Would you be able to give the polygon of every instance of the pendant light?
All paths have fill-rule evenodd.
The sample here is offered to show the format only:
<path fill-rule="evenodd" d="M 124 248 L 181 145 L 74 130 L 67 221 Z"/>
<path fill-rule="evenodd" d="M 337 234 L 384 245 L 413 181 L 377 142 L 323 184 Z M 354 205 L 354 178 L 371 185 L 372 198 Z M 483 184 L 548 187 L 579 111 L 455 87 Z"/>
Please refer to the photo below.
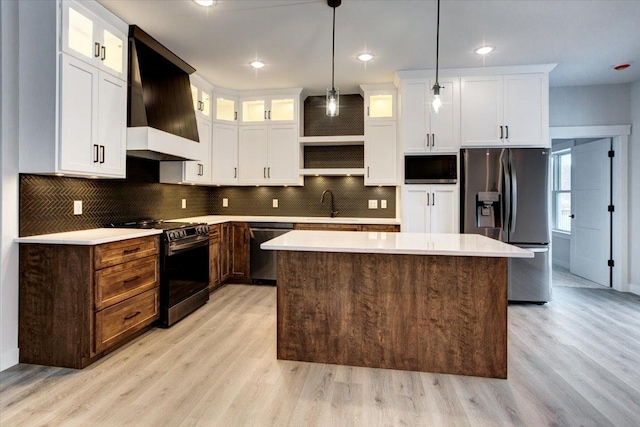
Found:
<path fill-rule="evenodd" d="M 440 97 L 440 89 L 443 89 L 439 84 L 438 78 L 439 66 L 439 32 L 440 10 L 440 0 L 437 0 L 437 25 L 436 48 L 436 74 L 435 83 L 432 88 L 433 92 L 433 97 L 432 106 L 435 113 L 439 113 L 438 112 L 442 104 Z"/>
<path fill-rule="evenodd" d="M 335 8 L 341 5 L 341 0 L 327 0 L 328 5 L 333 8 L 333 22 L 332 45 L 332 79 L 331 88 L 327 89 L 326 98 L 326 116 L 335 117 L 339 115 L 339 89 L 335 88 L 334 80 L 335 70 Z"/>

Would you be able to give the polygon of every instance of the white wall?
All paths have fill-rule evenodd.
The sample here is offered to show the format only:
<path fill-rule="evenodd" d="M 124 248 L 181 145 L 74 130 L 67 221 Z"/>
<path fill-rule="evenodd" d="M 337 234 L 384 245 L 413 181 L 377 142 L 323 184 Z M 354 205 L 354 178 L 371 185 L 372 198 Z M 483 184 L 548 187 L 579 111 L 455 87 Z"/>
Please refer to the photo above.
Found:
<path fill-rule="evenodd" d="M 631 84 L 618 84 L 616 85 L 580 86 L 562 87 L 550 87 L 550 126 L 586 126 L 609 125 L 631 125 L 630 99 L 631 101 Z"/>
<path fill-rule="evenodd" d="M 629 221 L 630 251 L 629 258 L 631 291 L 640 295 L 640 80 L 634 83 L 631 87 L 631 120 L 632 128 L 629 146 L 629 172 L 630 176 L 629 183 Z"/>
<path fill-rule="evenodd" d="M 1 24 L 0 47 L 0 83 L 2 101 L 0 107 L 0 195 L 2 202 L 0 213 L 0 371 L 18 363 L 18 247 L 12 240 L 18 236 L 18 39 L 18 1 L 0 1 L 0 20 Z"/>

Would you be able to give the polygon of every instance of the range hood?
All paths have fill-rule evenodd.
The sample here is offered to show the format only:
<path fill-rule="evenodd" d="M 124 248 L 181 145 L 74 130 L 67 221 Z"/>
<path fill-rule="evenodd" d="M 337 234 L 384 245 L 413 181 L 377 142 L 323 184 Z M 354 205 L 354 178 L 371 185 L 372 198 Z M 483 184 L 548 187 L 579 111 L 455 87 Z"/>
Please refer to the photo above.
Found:
<path fill-rule="evenodd" d="M 195 69 L 190 66 L 137 26 L 133 25 L 129 29 L 129 56 L 127 142 L 127 155 L 157 160 L 198 160 L 194 157 L 199 153 L 199 140 L 195 112 L 192 99 L 189 76 Z"/>

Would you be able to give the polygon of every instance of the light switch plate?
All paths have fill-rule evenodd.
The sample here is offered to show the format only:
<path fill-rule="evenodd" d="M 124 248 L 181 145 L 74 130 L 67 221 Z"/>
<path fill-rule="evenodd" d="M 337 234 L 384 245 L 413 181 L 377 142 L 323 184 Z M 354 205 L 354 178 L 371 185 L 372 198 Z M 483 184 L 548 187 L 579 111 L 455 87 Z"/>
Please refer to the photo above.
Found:
<path fill-rule="evenodd" d="M 187 205 L 187 201 L 186 199 L 182 199 L 182 209 L 186 209 Z"/>
<path fill-rule="evenodd" d="M 274 199 L 273 198 L 272 203 L 273 208 L 278 208 L 279 206 L 279 204 L 278 199 Z"/>
<path fill-rule="evenodd" d="M 227 207 L 229 206 L 229 202 L 228 198 L 223 198 L 222 201 L 222 207 Z"/>
<path fill-rule="evenodd" d="M 378 207 L 378 201 L 376 200 L 369 200 L 368 203 L 368 208 L 371 209 L 377 209 Z"/>
<path fill-rule="evenodd" d="M 82 200 L 74 200 L 73 205 L 74 215 L 82 215 Z"/>
<path fill-rule="evenodd" d="M 386 209 L 387 207 L 387 201 L 386 199 L 382 199 L 381 201 L 380 199 L 380 208 L 382 209 Z"/>

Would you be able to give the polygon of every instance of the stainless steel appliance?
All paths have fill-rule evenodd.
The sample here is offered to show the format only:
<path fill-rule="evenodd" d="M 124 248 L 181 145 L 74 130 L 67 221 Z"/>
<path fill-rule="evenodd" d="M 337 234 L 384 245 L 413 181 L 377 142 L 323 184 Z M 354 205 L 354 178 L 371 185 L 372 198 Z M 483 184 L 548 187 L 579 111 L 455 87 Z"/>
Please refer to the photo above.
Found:
<path fill-rule="evenodd" d="M 405 168 L 404 166 L 405 175 L 404 184 L 434 184 L 457 183 L 457 155 L 405 155 Z"/>
<path fill-rule="evenodd" d="M 250 244 L 250 274 L 253 283 L 260 284 L 276 284 L 276 263 L 277 251 L 268 251 L 260 249 L 260 244 L 293 230 L 293 223 L 250 223 L 250 231 L 251 235 Z"/>
<path fill-rule="evenodd" d="M 208 286 L 209 282 L 209 226 L 205 224 L 173 222 L 165 222 L 158 219 L 121 224 L 116 227 L 124 227 L 148 229 L 162 229 L 160 256 L 160 283 L 159 287 L 160 301 L 160 318 L 157 324 L 162 327 L 168 327 L 180 320 L 206 303 L 209 298 Z"/>
<path fill-rule="evenodd" d="M 533 259 L 509 259 L 509 284 L 508 297 L 509 301 L 544 303 L 551 300 L 550 231 L 548 205 L 549 175 L 549 149 L 533 149 L 483 148 L 483 149 L 461 149 L 461 232 L 480 234 L 533 251 L 535 256 Z"/>

